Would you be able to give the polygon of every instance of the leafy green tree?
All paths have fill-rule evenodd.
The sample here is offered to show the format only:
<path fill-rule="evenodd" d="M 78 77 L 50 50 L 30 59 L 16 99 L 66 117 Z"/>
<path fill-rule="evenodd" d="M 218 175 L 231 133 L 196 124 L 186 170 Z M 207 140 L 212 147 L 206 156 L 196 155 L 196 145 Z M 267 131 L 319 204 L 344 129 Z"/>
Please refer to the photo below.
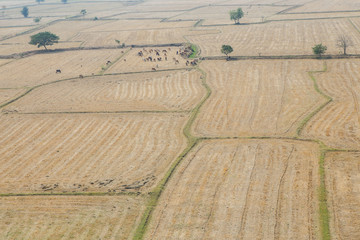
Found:
<path fill-rule="evenodd" d="M 67 2 L 67 0 L 61 0 L 62 3 L 66 4 Z"/>
<path fill-rule="evenodd" d="M 45 46 L 53 45 L 54 43 L 58 43 L 59 37 L 56 35 L 49 32 L 41 32 L 37 34 L 31 36 L 31 40 L 29 43 L 29 44 L 36 45 L 39 47 L 43 46 L 47 51 L 47 47 Z"/>
<path fill-rule="evenodd" d="M 46 1 L 44 0 L 36 0 L 36 1 L 39 5 L 40 3 Z"/>
<path fill-rule="evenodd" d="M 85 15 L 87 13 L 86 9 L 83 9 L 79 12 L 83 15 Z"/>
<path fill-rule="evenodd" d="M 234 21 L 236 25 L 237 24 L 240 24 L 239 20 L 240 22 L 240 20 L 244 15 L 243 10 L 242 12 L 242 8 L 238 8 L 237 10 L 232 10 L 229 12 L 230 16 L 230 19 Z"/>
<path fill-rule="evenodd" d="M 316 45 L 311 49 L 313 49 L 313 53 L 317 55 L 321 58 L 321 55 L 325 53 L 327 49 L 328 48 L 324 45 L 322 45 L 321 43 Z"/>
<path fill-rule="evenodd" d="M 229 45 L 222 45 L 221 52 L 227 56 L 227 60 L 228 58 L 229 60 L 230 56 L 228 56 L 232 51 L 233 53 L 233 48 Z"/>
<path fill-rule="evenodd" d="M 26 18 L 27 18 L 29 14 L 29 10 L 28 7 L 25 6 L 25 8 L 24 6 L 21 12 L 22 15 Z"/>

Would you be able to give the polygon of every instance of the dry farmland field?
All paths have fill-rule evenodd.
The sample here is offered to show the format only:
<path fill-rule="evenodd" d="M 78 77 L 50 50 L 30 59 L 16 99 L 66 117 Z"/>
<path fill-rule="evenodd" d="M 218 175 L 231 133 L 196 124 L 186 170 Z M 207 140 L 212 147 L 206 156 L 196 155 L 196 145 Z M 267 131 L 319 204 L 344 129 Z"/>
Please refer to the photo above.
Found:
<path fill-rule="evenodd" d="M 91 240 L 252 240 L 257 239 L 290 240 L 360 240 L 360 0 L 70 0 L 66 1 L 0 0 L 0 240 L 66 240 L 70 239 Z M 55 34 L 61 39 L 52 45 L 36 46 L 29 44 L 31 36 L 46 31 Z M 242 8 L 244 15 L 236 25 L 229 15 L 229 11 Z M 312 47 L 321 43 L 327 47 L 324 53 L 315 55 Z M 230 45 L 233 49 L 228 58 L 221 50 L 222 45 Z M 342 35 L 347 40 L 346 53 L 338 40 Z M 20 13 L 26 5 L 30 15 L 26 18 Z"/>

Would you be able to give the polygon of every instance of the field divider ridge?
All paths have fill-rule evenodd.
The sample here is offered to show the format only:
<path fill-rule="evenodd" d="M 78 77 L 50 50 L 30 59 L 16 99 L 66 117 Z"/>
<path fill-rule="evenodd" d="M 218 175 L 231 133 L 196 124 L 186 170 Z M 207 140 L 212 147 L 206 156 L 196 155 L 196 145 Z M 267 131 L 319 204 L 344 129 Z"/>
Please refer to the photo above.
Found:
<path fill-rule="evenodd" d="M 206 90 L 206 94 L 202 99 L 191 112 L 189 119 L 185 125 L 183 129 L 183 133 L 186 138 L 188 142 L 187 146 L 183 151 L 176 159 L 172 164 L 168 170 L 165 175 L 154 189 L 154 190 L 149 193 L 150 197 L 145 210 L 141 219 L 140 223 L 136 229 L 133 239 L 136 240 L 141 240 L 143 239 L 149 224 L 151 220 L 152 215 L 158 203 L 160 197 L 162 193 L 165 189 L 166 185 L 175 171 L 182 161 L 188 154 L 202 139 L 191 134 L 191 128 L 200 110 L 200 109 L 210 96 L 212 91 L 206 80 L 207 73 L 198 67 L 195 68 L 202 73 L 201 77 L 203 86 Z"/>

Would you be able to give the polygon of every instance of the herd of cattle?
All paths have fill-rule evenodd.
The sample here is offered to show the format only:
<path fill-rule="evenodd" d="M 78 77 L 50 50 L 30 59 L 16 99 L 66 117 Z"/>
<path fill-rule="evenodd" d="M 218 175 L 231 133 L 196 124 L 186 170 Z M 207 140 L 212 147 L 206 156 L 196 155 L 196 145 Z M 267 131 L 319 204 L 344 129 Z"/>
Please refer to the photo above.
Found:
<path fill-rule="evenodd" d="M 161 50 L 157 49 L 146 49 L 144 48 L 138 52 L 136 56 L 142 57 L 143 62 L 155 62 L 168 61 L 168 57 L 169 53 L 173 50 L 170 48 Z M 187 57 L 186 51 L 185 51 L 180 48 L 179 50 L 176 50 L 176 55 L 184 58 L 188 58 Z M 196 66 L 198 63 L 198 59 L 193 59 L 195 60 L 187 60 L 185 64 L 187 65 L 185 66 Z M 174 63 L 176 65 L 180 63 L 178 59 L 175 57 L 173 57 L 172 60 Z M 152 71 L 157 71 L 158 65 L 157 63 L 156 67 L 152 67 Z M 105 65 L 108 66 L 112 64 L 112 62 L 108 60 Z M 59 74 L 61 73 L 61 69 L 57 69 L 55 74 Z M 79 78 L 83 78 L 84 76 L 79 74 Z M 124 62 L 126 62 L 126 59 L 123 59 Z"/>

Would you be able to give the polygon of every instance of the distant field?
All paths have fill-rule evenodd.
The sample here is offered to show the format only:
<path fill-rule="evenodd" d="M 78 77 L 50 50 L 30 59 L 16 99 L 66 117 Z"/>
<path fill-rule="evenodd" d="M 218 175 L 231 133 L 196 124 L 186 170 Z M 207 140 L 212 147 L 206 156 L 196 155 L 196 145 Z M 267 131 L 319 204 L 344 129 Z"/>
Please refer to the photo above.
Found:
<path fill-rule="evenodd" d="M 314 90 L 313 83 L 306 71 L 322 70 L 322 62 L 311 60 L 302 61 L 290 60 L 250 60 L 248 61 L 208 61 L 204 62 L 200 65 L 207 73 L 207 77 L 208 83 L 213 92 L 209 99 L 200 110 L 200 114 L 194 123 L 193 129 L 196 135 L 203 136 L 293 136 L 295 133 L 300 121 L 324 102 L 323 98 Z"/>
<path fill-rule="evenodd" d="M 310 1 L 302 6 L 301 6 L 290 11 L 291 12 L 314 12 L 335 11 L 347 11 L 360 10 L 360 2 L 356 0 L 319 0 L 315 1 Z"/>
<path fill-rule="evenodd" d="M 200 74 L 195 71 L 179 71 L 177 72 L 167 72 L 121 75 L 80 79 L 53 84 L 36 89 L 26 96 L 5 108 L 3 111 L 15 111 L 23 113 L 36 112 L 40 113 L 49 112 L 72 112 L 135 111 L 142 111 L 191 110 L 206 92 L 201 85 Z"/>
<path fill-rule="evenodd" d="M 81 74 L 84 75 L 90 75 L 93 73 L 97 73 L 101 71 L 101 67 L 105 65 L 107 61 L 113 61 L 121 55 L 124 50 L 118 49 L 112 49 L 108 50 L 91 50 L 73 51 L 43 54 L 39 54 L 14 61 L 1 67 L 0 68 L 0 88 L 29 87 L 50 82 L 56 80 L 77 77 Z M 61 69 L 61 74 L 56 74 L 56 69 Z"/>
<path fill-rule="evenodd" d="M 316 138 L 320 139 L 330 146 L 336 148 L 355 149 L 359 149 L 360 143 L 360 86 L 360 61 L 356 59 L 350 60 L 341 60 L 327 61 L 328 68 L 327 72 L 315 75 L 320 87 L 323 91 L 335 100 L 331 103 L 312 119 L 307 125 L 303 134 L 307 137 Z"/>
<path fill-rule="evenodd" d="M 0 151 L 0 173 L 2 177 L 0 181 L 0 193 L 39 192 L 84 192 L 93 191 L 97 192 L 118 191 L 138 191 L 148 189 L 161 178 L 171 163 L 184 148 L 186 141 L 182 133 L 182 128 L 186 120 L 186 115 L 180 114 L 151 114 L 111 115 L 107 114 L 73 115 L 27 115 L 9 114 L 0 116 L 0 143 L 2 147 Z"/>
<path fill-rule="evenodd" d="M 231 55 L 284 55 L 313 54 L 312 47 L 316 44 L 322 43 L 328 47 L 327 53 L 338 54 L 342 50 L 336 47 L 336 41 L 339 35 L 344 34 L 352 38 L 355 47 L 348 53 L 359 54 L 360 40 L 359 34 L 347 19 L 338 19 L 334 20 L 319 20 L 280 22 L 272 22 L 265 24 L 230 26 L 215 28 L 222 32 L 217 34 L 213 34 L 193 36 L 187 36 L 190 41 L 200 46 L 202 55 L 205 56 L 217 56 L 222 55 L 220 51 L 222 45 L 227 44 L 231 45 L 235 51 Z"/>
<path fill-rule="evenodd" d="M 333 12 L 317 13 L 313 13 L 303 14 L 299 13 L 283 14 L 274 15 L 266 19 L 271 20 L 297 20 L 312 19 L 331 18 L 342 18 L 355 17 L 359 17 L 360 15 L 360 11 L 356 11 L 358 12 Z"/>
<path fill-rule="evenodd" d="M 201 25 L 231 24 L 235 23 L 229 18 L 229 11 L 238 8 L 235 6 L 219 6 L 213 5 L 215 6 L 210 6 L 204 7 L 188 12 L 184 12 L 184 13 L 171 18 L 171 20 L 176 20 L 180 19 L 183 20 L 196 19 L 200 20 L 201 19 L 205 20 Z M 268 17 L 287 8 L 283 6 L 241 6 L 244 13 L 244 17 L 239 22 L 243 23 L 262 22 L 263 18 Z"/>
<path fill-rule="evenodd" d="M 30 239 L 34 240 L 53 239 L 129 239 L 132 231 L 136 225 L 143 210 L 143 199 L 136 197 L 117 196 L 107 197 L 93 196 L 95 197 L 79 196 L 35 196 L 31 197 L 12 197 L 0 198 L 0 239 Z"/>
<path fill-rule="evenodd" d="M 359 161 L 360 155 L 359 153 L 328 153 L 325 161 L 326 175 L 326 185 L 328 192 L 328 202 L 330 213 L 330 223 L 332 239 L 360 239 L 359 225 L 360 225 L 360 205 L 360 172 L 359 174 L 360 165 Z"/>
<path fill-rule="evenodd" d="M 317 144 L 293 141 L 261 140 L 224 140 L 222 141 L 205 141 L 201 143 L 189 154 L 171 179 L 164 193 L 161 197 L 145 239 L 309 239 L 318 239 L 317 189 L 319 185 L 318 166 L 318 153 Z"/>

